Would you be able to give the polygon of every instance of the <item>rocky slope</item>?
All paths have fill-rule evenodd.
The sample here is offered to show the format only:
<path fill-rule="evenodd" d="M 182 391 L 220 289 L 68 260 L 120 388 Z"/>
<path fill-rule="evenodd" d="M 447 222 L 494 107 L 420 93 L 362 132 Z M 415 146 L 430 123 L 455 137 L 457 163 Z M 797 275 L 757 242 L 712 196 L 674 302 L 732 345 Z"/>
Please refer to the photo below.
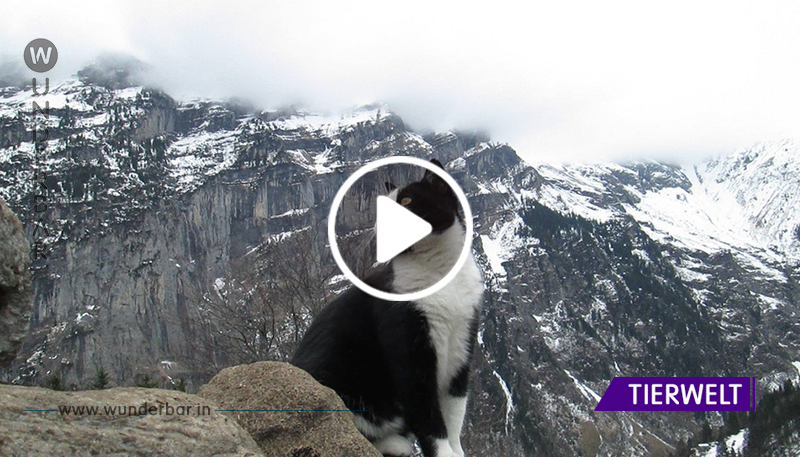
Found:
<path fill-rule="evenodd" d="M 97 390 L 66 392 L 35 387 L 0 385 L 0 455 L 60 455 L 198 456 L 351 457 L 380 457 L 380 453 L 357 431 L 352 416 L 334 391 L 319 384 L 307 373 L 289 364 L 274 362 L 261 363 L 231 367 L 219 373 L 196 395 L 170 390 L 128 387 L 104 389 L 101 382 L 94 385 Z"/>
<path fill-rule="evenodd" d="M 16 361 L 0 374 L 7 383 L 36 384 L 59 369 L 68 385 L 85 386 L 100 367 L 112 375 L 113 385 L 132 385 L 141 373 L 159 374 L 166 384 L 182 377 L 194 388 L 209 378 L 198 364 L 198 347 L 218 340 L 198 323 L 208 300 L 231 301 L 242 262 L 266 281 L 276 269 L 255 267 L 274 245 L 309 235 L 303 245 L 315 263 L 330 265 L 324 235 L 329 203 L 347 176 L 368 160 L 398 154 L 439 158 L 469 196 L 477 230 L 474 246 L 488 283 L 464 446 L 471 455 L 665 455 L 699 431 L 702 422 L 721 423 L 718 415 L 592 412 L 611 378 L 620 375 L 744 375 L 757 377 L 760 389 L 771 389 L 800 374 L 799 216 L 790 209 L 800 196 L 798 149 L 793 143 L 765 144 L 688 169 L 652 162 L 618 165 L 556 165 L 526 163 L 508 146 L 492 143 L 481 135 L 458 132 L 419 135 L 386 107 L 373 105 L 337 117 L 295 112 L 254 112 L 232 103 L 211 101 L 177 102 L 161 91 L 103 84 L 88 79 L 66 81 L 35 98 L 30 90 L 0 89 L 0 194 L 25 223 L 29 238 L 33 240 L 33 171 L 44 173 L 50 204 L 45 215 L 52 253 L 34 262 L 35 303 L 30 332 Z M 43 161 L 35 163 L 30 130 L 35 122 L 50 126 Z M 34 119 L 28 114 L 31 100 L 50 101 L 50 119 Z M 301 332 L 312 306 L 279 332 Z M 288 349 L 277 346 L 262 356 L 282 359 Z M 341 278 L 333 277 L 327 289 L 342 288 Z M 277 336 L 262 328 L 257 338 Z M 222 365 L 230 354 L 213 354 Z"/>

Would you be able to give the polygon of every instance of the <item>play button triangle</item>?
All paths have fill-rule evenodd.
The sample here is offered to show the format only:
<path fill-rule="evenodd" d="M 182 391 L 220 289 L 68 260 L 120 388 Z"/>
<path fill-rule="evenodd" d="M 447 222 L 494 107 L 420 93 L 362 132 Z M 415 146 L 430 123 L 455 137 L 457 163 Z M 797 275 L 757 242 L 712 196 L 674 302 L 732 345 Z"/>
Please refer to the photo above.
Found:
<path fill-rule="evenodd" d="M 376 240 L 377 244 L 377 261 L 381 263 L 389 261 L 412 245 L 432 232 L 432 226 L 426 221 L 400 205 L 390 198 L 385 196 L 378 196 L 377 202 Z"/>

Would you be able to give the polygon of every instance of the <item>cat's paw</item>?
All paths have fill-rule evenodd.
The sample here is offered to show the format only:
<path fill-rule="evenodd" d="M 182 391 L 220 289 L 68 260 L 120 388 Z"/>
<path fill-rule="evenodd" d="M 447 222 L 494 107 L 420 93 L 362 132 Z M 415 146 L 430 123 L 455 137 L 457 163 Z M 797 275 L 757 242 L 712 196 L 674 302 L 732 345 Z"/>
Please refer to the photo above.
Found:
<path fill-rule="evenodd" d="M 453 455 L 457 457 L 465 457 L 465 455 L 462 449 L 460 448 L 454 448 L 453 451 Z"/>
<path fill-rule="evenodd" d="M 455 452 L 455 451 L 451 449 L 449 450 L 437 452 L 436 457 L 464 457 L 463 453 L 460 454 Z"/>
<path fill-rule="evenodd" d="M 385 456 L 398 457 L 407 457 L 413 455 L 413 449 L 412 444 L 409 439 L 398 434 L 387 436 L 373 443 L 376 448 Z"/>
<path fill-rule="evenodd" d="M 456 456 L 461 457 L 465 457 L 465 455 L 460 443 L 461 442 L 455 442 L 451 441 L 450 443 L 453 450 Z"/>
<path fill-rule="evenodd" d="M 459 452 L 455 450 L 451 450 L 444 453 L 437 453 L 437 457 L 464 457 L 464 453 L 463 452 Z"/>
<path fill-rule="evenodd" d="M 453 449 L 448 440 L 444 439 L 439 439 L 441 440 L 436 440 L 436 457 L 464 457 L 463 451 L 457 451 Z"/>

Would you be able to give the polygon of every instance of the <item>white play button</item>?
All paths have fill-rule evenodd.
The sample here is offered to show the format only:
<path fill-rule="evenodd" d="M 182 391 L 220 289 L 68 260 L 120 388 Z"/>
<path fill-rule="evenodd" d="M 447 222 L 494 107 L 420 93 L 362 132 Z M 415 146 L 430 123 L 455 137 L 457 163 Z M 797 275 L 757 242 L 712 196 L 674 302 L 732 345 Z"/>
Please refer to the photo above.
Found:
<path fill-rule="evenodd" d="M 472 213 L 466 196 L 455 180 L 444 169 L 428 160 L 403 156 L 391 156 L 375 160 L 361 167 L 345 180 L 333 199 L 327 221 L 328 235 L 332 256 L 344 275 L 363 292 L 380 299 L 393 302 L 418 300 L 439 291 L 454 279 L 471 254 L 473 231 Z M 390 290 L 391 284 L 381 283 L 382 274 L 386 272 L 385 266 L 370 268 L 375 259 L 383 263 L 390 260 L 427 236 L 432 234 L 432 227 L 425 221 L 389 197 L 366 197 L 370 195 L 380 195 L 384 187 L 382 183 L 394 173 L 395 179 L 404 175 L 403 181 L 394 183 L 404 186 L 410 185 L 417 176 L 423 176 L 423 169 L 437 175 L 453 190 L 459 201 L 465 226 L 463 244 L 458 259 L 453 262 L 448 273 L 431 286 L 399 293 Z M 370 242 L 366 237 L 368 229 L 376 229 L 376 251 L 374 256 L 362 250 Z M 359 273 L 358 276 L 344 258 L 339 248 L 339 239 L 347 242 L 349 260 Z M 363 211 L 365 198 L 369 198 L 377 213 L 370 217 L 371 211 Z M 368 188 L 363 184 L 356 189 L 354 185 L 359 182 L 374 186 L 372 193 L 366 194 Z M 423 168 L 417 173 L 409 173 L 408 165 Z M 381 173 L 372 176 L 370 180 L 358 181 L 373 172 Z M 346 204 L 350 209 L 346 212 L 339 212 Z M 344 230 L 340 237 L 336 230 Z"/>
<path fill-rule="evenodd" d="M 432 225 L 386 196 L 378 196 L 377 201 L 377 216 L 376 227 L 377 261 L 381 263 L 388 261 L 431 233 Z"/>

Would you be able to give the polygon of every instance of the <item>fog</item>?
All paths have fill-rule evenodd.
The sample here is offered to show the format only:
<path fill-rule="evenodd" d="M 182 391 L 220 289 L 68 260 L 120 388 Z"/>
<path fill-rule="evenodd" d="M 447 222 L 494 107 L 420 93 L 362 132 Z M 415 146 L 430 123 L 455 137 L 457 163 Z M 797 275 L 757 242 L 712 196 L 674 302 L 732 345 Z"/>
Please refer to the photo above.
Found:
<path fill-rule="evenodd" d="M 35 76 L 22 63 L 23 48 L 32 39 L 42 37 L 53 41 L 59 50 L 59 63 L 47 74 L 53 81 L 69 77 L 104 53 L 131 55 L 148 64 L 147 80 L 179 99 L 238 97 L 266 110 L 296 104 L 309 110 L 334 113 L 372 102 L 386 103 L 417 130 L 476 129 L 488 132 L 494 141 L 510 143 L 526 160 L 583 161 L 646 159 L 693 161 L 750 146 L 754 142 L 800 137 L 800 57 L 800 6 L 790 1 L 672 2 L 656 5 L 651 2 L 415 2 L 319 1 L 187 2 L 102 2 L 74 6 L 66 2 L 18 2 L 5 6 L 0 22 L 0 65 L 23 65 L 24 75 Z"/>

